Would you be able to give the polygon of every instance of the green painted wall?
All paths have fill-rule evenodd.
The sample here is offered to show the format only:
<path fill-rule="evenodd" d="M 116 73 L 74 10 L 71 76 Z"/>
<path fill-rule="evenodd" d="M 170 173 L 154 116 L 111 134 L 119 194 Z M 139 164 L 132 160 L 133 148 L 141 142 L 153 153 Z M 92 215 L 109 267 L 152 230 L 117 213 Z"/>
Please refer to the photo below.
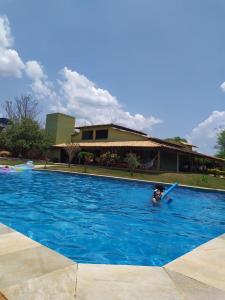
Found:
<path fill-rule="evenodd" d="M 111 127 L 109 131 L 109 140 L 112 141 L 141 141 L 149 139 L 145 136 L 141 135 L 126 131 L 120 130 L 116 128 Z"/>
<path fill-rule="evenodd" d="M 132 141 L 147 140 L 147 137 L 130 132 L 117 129 L 112 127 L 106 126 L 102 125 L 104 126 L 98 127 L 96 127 L 94 126 L 86 130 L 93 130 L 94 132 L 93 136 L 93 140 L 82 140 L 82 128 L 80 132 L 81 133 L 76 134 L 72 136 L 72 141 L 75 142 L 79 143 L 80 142 L 95 142 L 114 141 Z M 108 129 L 108 139 L 95 139 L 95 132 L 96 130 L 100 130 L 103 129 Z"/>
<path fill-rule="evenodd" d="M 51 113 L 53 114 L 48 114 L 46 118 L 46 130 L 51 137 L 53 141 L 54 144 L 69 143 L 71 142 L 71 137 L 74 132 L 75 121 L 74 117 L 59 113 Z"/>

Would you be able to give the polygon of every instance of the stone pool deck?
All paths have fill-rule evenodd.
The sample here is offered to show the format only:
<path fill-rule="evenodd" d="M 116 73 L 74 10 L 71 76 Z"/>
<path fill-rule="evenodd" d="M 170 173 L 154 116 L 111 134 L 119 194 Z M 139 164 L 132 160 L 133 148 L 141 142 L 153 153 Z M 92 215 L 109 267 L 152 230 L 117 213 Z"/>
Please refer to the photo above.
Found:
<path fill-rule="evenodd" d="M 0 226 L 0 299 L 17 300 L 68 300 L 72 299 L 85 300 L 195 300 L 225 300 L 225 234 L 202 245 L 194 250 L 162 267 L 123 266 L 103 265 L 77 264 L 74 262 L 2 224 Z"/>

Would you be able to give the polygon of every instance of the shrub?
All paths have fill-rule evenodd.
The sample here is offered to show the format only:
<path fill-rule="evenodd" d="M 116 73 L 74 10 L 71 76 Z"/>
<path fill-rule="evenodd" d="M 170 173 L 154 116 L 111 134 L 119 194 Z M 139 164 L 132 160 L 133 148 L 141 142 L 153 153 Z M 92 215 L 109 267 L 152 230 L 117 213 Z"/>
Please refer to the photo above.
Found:
<path fill-rule="evenodd" d="M 99 158 L 99 163 L 104 166 L 108 167 L 112 164 L 118 161 L 119 160 L 119 156 L 115 153 L 112 153 L 109 151 L 106 152 L 101 154 Z"/>
<path fill-rule="evenodd" d="M 211 174 L 217 177 L 218 176 L 225 176 L 225 171 L 224 171 L 217 169 L 208 169 L 207 172 L 209 174 Z"/>
<path fill-rule="evenodd" d="M 136 168 L 140 165 L 138 157 L 137 158 L 136 154 L 132 153 L 128 153 L 125 160 L 128 164 L 130 172 L 130 175 L 133 176 L 133 174 Z"/>

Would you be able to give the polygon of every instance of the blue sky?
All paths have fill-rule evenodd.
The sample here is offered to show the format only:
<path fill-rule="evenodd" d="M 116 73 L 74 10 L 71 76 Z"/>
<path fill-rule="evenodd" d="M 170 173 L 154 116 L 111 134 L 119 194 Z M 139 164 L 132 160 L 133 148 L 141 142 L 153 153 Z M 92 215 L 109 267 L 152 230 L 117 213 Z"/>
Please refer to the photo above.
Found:
<path fill-rule="evenodd" d="M 225 84 L 221 86 L 225 80 L 225 41 L 224 37 L 225 17 L 225 2 L 221 0 L 112 0 L 63 0 L 36 1 L 32 0 L 0 0 L 0 15 L 3 20 L 0 25 L 0 102 L 23 93 L 32 93 L 39 100 L 43 115 L 50 111 L 60 111 L 76 115 L 79 123 L 88 123 L 115 122 L 149 132 L 152 135 L 163 138 L 181 135 L 199 146 L 200 151 L 211 153 L 215 152 L 214 147 L 218 128 L 225 128 Z"/>

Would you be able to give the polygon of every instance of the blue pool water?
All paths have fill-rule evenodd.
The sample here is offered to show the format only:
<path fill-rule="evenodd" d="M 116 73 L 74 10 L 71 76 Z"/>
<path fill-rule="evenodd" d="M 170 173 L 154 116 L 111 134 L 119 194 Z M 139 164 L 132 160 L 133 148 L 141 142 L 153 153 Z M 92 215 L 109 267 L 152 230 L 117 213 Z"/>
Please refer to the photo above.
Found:
<path fill-rule="evenodd" d="M 176 188 L 171 194 L 173 199 L 172 203 L 154 207 L 149 200 L 154 188 L 152 184 L 96 177 L 48 172 L 39 172 L 35 171 L 30 173 L 0 174 L 0 221 L 29 236 L 39 242 L 78 262 L 91 263 L 146 265 L 155 265 L 160 266 L 191 250 L 197 246 L 216 236 L 225 232 L 225 193 L 204 192 L 185 188 Z"/>

